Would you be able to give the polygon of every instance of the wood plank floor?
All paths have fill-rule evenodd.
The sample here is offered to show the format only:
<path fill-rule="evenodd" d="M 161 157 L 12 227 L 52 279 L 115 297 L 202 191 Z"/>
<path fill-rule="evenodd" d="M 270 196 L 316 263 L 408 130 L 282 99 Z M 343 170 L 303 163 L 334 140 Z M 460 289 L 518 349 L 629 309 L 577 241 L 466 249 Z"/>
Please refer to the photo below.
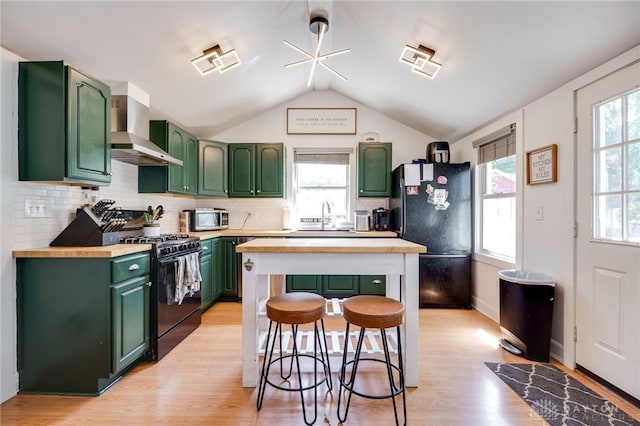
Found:
<path fill-rule="evenodd" d="M 256 390 L 241 387 L 241 305 L 237 303 L 218 303 L 204 314 L 202 326 L 157 364 L 141 363 L 100 397 L 83 397 L 32 395 L 19 395 L 0 405 L 0 424 L 7 425 L 262 425 L 303 424 L 298 396 L 268 388 L 262 411 L 255 411 Z M 485 366 L 483 362 L 528 362 L 495 346 L 500 331 L 498 325 L 474 310 L 424 309 L 420 311 L 420 380 L 418 388 L 410 388 L 407 393 L 408 425 L 545 425 L 544 421 L 535 415 L 524 402 Z M 354 397 L 346 425 L 393 425 L 393 412 L 390 400 L 377 401 Z M 322 389 L 317 424 L 337 425 L 337 395 L 334 372 L 334 393 L 327 393 Z M 574 376 L 636 418 L 640 418 L 640 409 L 631 405 L 577 372 Z M 327 328 L 343 330 L 343 319 L 327 320 Z"/>

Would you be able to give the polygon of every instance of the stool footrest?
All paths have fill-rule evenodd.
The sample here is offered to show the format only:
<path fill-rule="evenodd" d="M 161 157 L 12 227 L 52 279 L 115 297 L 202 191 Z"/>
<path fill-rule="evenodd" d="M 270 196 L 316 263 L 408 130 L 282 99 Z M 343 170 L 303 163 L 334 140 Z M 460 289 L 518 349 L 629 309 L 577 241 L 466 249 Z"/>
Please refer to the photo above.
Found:
<path fill-rule="evenodd" d="M 367 330 L 365 333 L 365 340 L 362 347 L 362 353 L 371 354 L 383 354 L 382 338 L 379 330 L 371 331 Z M 326 331 L 327 347 L 329 355 L 338 355 L 342 354 L 344 349 L 345 335 L 345 331 Z M 313 331 L 304 331 L 298 330 L 298 352 L 301 354 L 313 353 Z M 293 349 L 292 335 L 291 331 L 282 331 L 283 354 L 291 354 Z M 387 330 L 387 337 L 390 353 L 397 353 L 398 343 L 398 337 L 395 332 L 391 330 Z M 259 355 L 264 355 L 265 351 L 267 331 L 259 335 Z M 351 342 L 348 353 L 354 353 L 355 343 L 357 341 L 359 330 L 349 333 Z M 279 354 L 279 344 L 274 349 L 274 354 Z"/>

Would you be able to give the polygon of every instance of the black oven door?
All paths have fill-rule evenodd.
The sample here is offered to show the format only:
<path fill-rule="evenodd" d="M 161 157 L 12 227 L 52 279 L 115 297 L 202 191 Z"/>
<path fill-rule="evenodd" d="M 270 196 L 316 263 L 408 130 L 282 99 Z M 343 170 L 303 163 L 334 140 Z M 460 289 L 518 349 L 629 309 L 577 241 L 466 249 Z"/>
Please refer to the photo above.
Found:
<path fill-rule="evenodd" d="M 178 258 L 185 255 L 166 259 L 161 259 L 158 261 L 156 279 L 154 283 L 155 291 L 152 291 L 153 298 L 152 302 L 155 306 L 155 310 L 152 327 L 156 329 L 157 333 L 153 337 L 157 338 L 162 336 L 195 312 L 199 311 L 201 303 L 201 291 L 192 292 L 182 286 L 180 289 L 178 286 L 178 277 L 180 273 L 178 265 Z"/>

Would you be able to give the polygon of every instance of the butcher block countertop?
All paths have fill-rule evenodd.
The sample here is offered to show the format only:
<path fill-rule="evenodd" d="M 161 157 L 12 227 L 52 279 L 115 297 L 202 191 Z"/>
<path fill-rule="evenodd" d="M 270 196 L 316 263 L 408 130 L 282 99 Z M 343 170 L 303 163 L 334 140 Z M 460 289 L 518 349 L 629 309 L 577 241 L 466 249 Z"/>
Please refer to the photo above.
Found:
<path fill-rule="evenodd" d="M 235 237 L 250 236 L 260 238 L 274 238 L 278 240 L 291 241 L 301 239 L 306 240 L 347 240 L 354 241 L 378 237 L 374 239 L 383 239 L 388 242 L 397 240 L 396 233 L 388 231 L 351 232 L 335 231 L 303 231 L 281 230 L 221 230 L 223 231 L 190 232 L 189 235 L 200 237 L 202 240 L 221 237 Z M 44 247 L 31 249 L 13 250 L 13 258 L 112 258 L 124 255 L 151 250 L 152 244 L 116 244 L 107 246 L 71 247 Z M 312 237 L 310 238 L 299 238 L 301 237 Z"/>
<path fill-rule="evenodd" d="M 237 246 L 236 251 L 240 253 L 354 253 L 426 253 L 427 247 L 397 238 L 284 238 L 258 238 Z"/>
<path fill-rule="evenodd" d="M 13 251 L 13 258 L 111 258 L 151 250 L 151 244 L 117 244 L 106 246 L 72 247 L 46 247 L 33 249 L 17 250 Z"/>

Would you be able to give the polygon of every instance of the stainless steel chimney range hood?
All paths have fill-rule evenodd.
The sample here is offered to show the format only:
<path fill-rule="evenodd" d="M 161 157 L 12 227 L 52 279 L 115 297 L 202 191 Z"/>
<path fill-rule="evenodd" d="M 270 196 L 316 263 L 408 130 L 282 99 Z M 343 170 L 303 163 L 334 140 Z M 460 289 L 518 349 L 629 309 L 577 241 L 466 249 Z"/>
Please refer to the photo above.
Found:
<path fill-rule="evenodd" d="M 183 165 L 183 161 L 173 157 L 149 140 L 149 108 L 128 95 L 111 95 L 111 158 L 123 162 L 145 166 Z"/>

